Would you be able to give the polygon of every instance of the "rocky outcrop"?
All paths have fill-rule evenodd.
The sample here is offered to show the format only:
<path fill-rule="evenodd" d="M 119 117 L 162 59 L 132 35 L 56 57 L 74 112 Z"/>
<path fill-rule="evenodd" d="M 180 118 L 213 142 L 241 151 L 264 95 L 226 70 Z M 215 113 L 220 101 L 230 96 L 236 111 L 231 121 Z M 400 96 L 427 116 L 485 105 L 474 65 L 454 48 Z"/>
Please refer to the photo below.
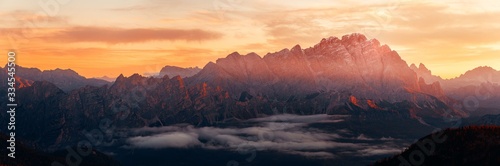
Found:
<path fill-rule="evenodd" d="M 36 141 L 27 141 L 26 144 L 30 146 L 36 146 L 49 147 L 54 144 L 58 144 L 58 138 L 62 135 L 67 134 L 68 130 L 63 128 L 66 124 L 65 118 L 66 110 L 61 109 L 61 101 L 65 99 L 66 94 L 52 83 L 44 81 L 40 82 L 36 81 L 30 87 L 21 88 L 16 90 L 16 101 L 17 105 L 15 114 L 16 130 L 16 136 L 22 140 L 27 139 L 36 138 Z M 3 122 L 7 125 L 10 115 L 6 111 L 0 113 Z M 0 97 L 2 105 L 6 105 L 6 97 Z M 2 133 L 6 133 L 7 127 L 0 130 Z"/>
<path fill-rule="evenodd" d="M 472 70 L 470 70 L 458 77 L 450 79 L 443 79 L 437 76 L 432 75 L 431 71 L 429 70 L 421 63 L 417 68 L 413 63 L 410 67 L 417 73 L 418 77 L 422 79 L 427 84 L 431 84 L 431 86 L 421 86 L 426 88 L 421 90 L 427 93 L 431 94 L 445 101 L 450 101 L 446 103 L 454 105 L 460 107 L 471 116 L 479 116 L 498 113 L 500 106 L 498 102 L 500 98 L 500 72 L 490 67 L 485 66 L 476 68 Z M 453 101 L 447 100 L 442 98 L 443 94 Z M 444 91 L 441 91 L 436 87 L 440 85 Z"/>
<path fill-rule="evenodd" d="M 436 82 L 444 83 L 442 82 L 444 81 L 441 77 L 433 75 L 431 70 L 428 69 L 424 64 L 420 63 L 418 67 L 414 64 L 411 64 L 410 67 L 417 75 L 418 77 L 423 79 L 424 80 L 426 84 L 432 84 Z"/>
<path fill-rule="evenodd" d="M 448 99 L 444 92 L 444 91 L 441 87 L 440 82 L 435 82 L 431 84 L 427 84 L 425 80 L 421 77 L 419 79 L 419 84 L 421 92 L 424 93 L 429 94 L 438 98 L 444 101 L 447 101 Z"/>
<path fill-rule="evenodd" d="M 354 33 L 340 38 L 333 37 L 322 39 L 319 43 L 312 47 L 304 49 L 297 45 L 290 49 L 284 49 L 278 52 L 266 54 L 263 58 L 253 52 L 243 56 L 237 52 L 230 54 L 225 58 L 218 59 L 215 63 L 209 63 L 198 74 L 186 79 L 189 84 L 207 83 L 212 86 L 219 86 L 228 91 L 236 98 L 244 92 L 254 96 L 258 95 L 267 96 L 272 99 L 285 100 L 293 96 L 301 98 L 313 93 L 328 92 L 341 92 L 346 94 L 341 96 L 352 96 L 371 101 L 375 106 L 377 102 L 386 101 L 391 103 L 407 101 L 414 103 L 425 103 L 431 101 L 436 97 L 446 104 L 450 101 L 444 94 L 439 83 L 426 83 L 418 78 L 416 74 L 398 54 L 386 45 L 381 45 L 379 41 L 375 39 L 368 40 L 364 35 Z M 343 104 L 349 98 L 342 98 L 338 103 Z M 458 109 L 453 112 L 460 112 Z"/>

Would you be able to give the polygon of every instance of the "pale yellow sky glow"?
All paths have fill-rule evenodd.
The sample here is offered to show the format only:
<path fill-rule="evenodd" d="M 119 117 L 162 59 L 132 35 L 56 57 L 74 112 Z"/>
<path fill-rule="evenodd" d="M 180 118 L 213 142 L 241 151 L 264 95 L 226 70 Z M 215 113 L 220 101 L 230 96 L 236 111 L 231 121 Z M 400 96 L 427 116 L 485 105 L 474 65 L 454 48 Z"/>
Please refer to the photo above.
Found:
<path fill-rule="evenodd" d="M 398 0 L 387 1 L 309 0 L 279 0 L 273 1 L 255 0 L 128 0 L 91 1 L 75 0 L 28 0 L 20 1 L 0 0 L 0 50 L 17 50 L 19 65 L 43 69 L 70 68 L 87 77 L 116 76 L 122 73 L 126 75 L 158 72 L 165 64 L 186 67 L 197 66 L 202 67 L 207 63 L 223 57 L 235 51 L 243 54 L 255 52 L 262 56 L 269 52 L 273 52 L 299 44 L 305 49 L 330 36 L 340 37 L 346 34 L 357 32 L 365 34 L 369 38 L 376 38 L 398 52 L 407 63 L 423 63 L 436 74 L 445 78 L 452 78 L 478 66 L 489 66 L 500 70 L 500 1 L 451 0 L 443 1 L 420 1 Z M 6 58 L 0 58 L 0 64 L 6 64 Z"/>

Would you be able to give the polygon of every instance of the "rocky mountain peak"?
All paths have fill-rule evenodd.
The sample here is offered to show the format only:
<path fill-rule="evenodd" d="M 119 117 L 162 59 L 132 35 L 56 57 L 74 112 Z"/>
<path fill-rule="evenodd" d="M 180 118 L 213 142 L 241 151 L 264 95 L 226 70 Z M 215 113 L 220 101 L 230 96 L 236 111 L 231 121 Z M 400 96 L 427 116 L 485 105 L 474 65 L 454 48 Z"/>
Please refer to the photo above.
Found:
<path fill-rule="evenodd" d="M 125 89 L 129 88 L 133 86 L 143 86 L 149 83 L 147 77 L 144 77 L 139 74 L 136 73 L 128 77 L 123 76 L 123 74 L 121 74 L 110 88 L 115 89 Z"/>
<path fill-rule="evenodd" d="M 290 52 L 295 54 L 296 53 L 302 53 L 302 49 L 300 45 L 298 44 L 293 47 L 292 48 L 290 51 Z"/>
<path fill-rule="evenodd" d="M 260 60 L 262 59 L 259 55 L 254 52 L 252 52 L 247 54 L 244 56 L 244 58 L 245 60 L 250 61 Z"/>
<path fill-rule="evenodd" d="M 427 75 L 431 74 L 431 72 L 424 64 L 420 63 L 418 67 L 414 64 L 412 63 L 410 66 L 410 68 L 416 72 L 418 72 L 416 73 L 420 76 L 421 75 Z"/>
<path fill-rule="evenodd" d="M 423 71 L 429 71 L 430 73 L 430 70 L 422 63 L 419 64 L 419 69 Z"/>
<path fill-rule="evenodd" d="M 369 42 L 372 43 L 373 46 L 377 48 L 381 46 L 380 41 L 376 40 L 378 39 L 372 38 L 374 39 L 370 39 Z M 387 46 L 386 44 L 385 46 Z"/>
<path fill-rule="evenodd" d="M 413 70 L 418 70 L 418 68 L 413 62 L 409 67 Z"/>
<path fill-rule="evenodd" d="M 395 101 L 412 100 L 408 95 L 402 95 L 407 88 L 413 91 L 420 91 L 418 76 L 409 68 L 407 63 L 394 51 L 386 45 L 381 45 L 377 39 L 368 39 L 362 34 L 355 33 L 343 36 L 341 40 L 336 37 L 330 37 L 322 40 L 313 47 L 302 49 L 300 45 L 296 45 L 290 49 L 285 48 L 280 51 L 266 54 L 262 59 L 248 58 L 235 52 L 224 58 L 219 59 L 214 63 L 209 63 L 200 73 L 190 80 L 197 84 L 205 82 L 212 86 L 220 86 L 236 95 L 245 91 L 254 96 L 258 94 L 273 95 L 279 95 L 284 98 L 294 95 L 304 95 L 320 91 L 344 91 L 353 92 L 354 96 L 367 99 Z"/>
<path fill-rule="evenodd" d="M 432 84 L 436 82 L 440 82 L 441 84 L 444 80 L 441 77 L 433 75 L 432 74 L 431 70 L 428 69 L 424 64 L 420 63 L 418 67 L 414 64 L 412 64 L 410 65 L 410 69 L 411 69 L 416 73 L 419 78 L 422 78 L 426 84 Z"/>
<path fill-rule="evenodd" d="M 242 55 L 237 52 L 234 52 L 230 54 L 225 58 L 240 58 Z"/>
<path fill-rule="evenodd" d="M 485 76 L 485 75 L 498 73 L 500 72 L 496 70 L 491 67 L 487 66 L 482 66 L 478 67 L 468 71 L 464 74 L 463 73 L 463 77 L 478 77 Z"/>
<path fill-rule="evenodd" d="M 336 37 L 331 36 L 333 37 L 325 38 L 324 38 L 316 45 L 314 46 L 316 47 L 320 46 L 323 47 L 330 44 L 335 43 L 340 41 L 340 39 Z"/>
<path fill-rule="evenodd" d="M 365 35 L 358 33 L 353 33 L 351 34 L 350 34 L 342 36 L 341 42 L 342 41 L 344 43 L 360 43 L 366 41 L 367 39 Z"/>
<path fill-rule="evenodd" d="M 135 73 L 133 74 L 128 78 L 134 79 L 136 79 L 145 78 L 143 76 L 137 73 Z"/>
<path fill-rule="evenodd" d="M 115 82 L 120 82 L 125 80 L 126 79 L 123 74 L 120 74 L 117 78 Z"/>
<path fill-rule="evenodd" d="M 45 70 L 42 72 L 53 72 L 54 74 L 66 76 L 79 76 L 79 74 L 75 71 L 71 69 L 63 69 L 57 68 L 54 70 Z"/>
<path fill-rule="evenodd" d="M 281 55 L 286 54 L 287 54 L 291 51 L 287 48 L 285 48 L 281 50 L 274 54 L 280 55 L 281 53 Z"/>

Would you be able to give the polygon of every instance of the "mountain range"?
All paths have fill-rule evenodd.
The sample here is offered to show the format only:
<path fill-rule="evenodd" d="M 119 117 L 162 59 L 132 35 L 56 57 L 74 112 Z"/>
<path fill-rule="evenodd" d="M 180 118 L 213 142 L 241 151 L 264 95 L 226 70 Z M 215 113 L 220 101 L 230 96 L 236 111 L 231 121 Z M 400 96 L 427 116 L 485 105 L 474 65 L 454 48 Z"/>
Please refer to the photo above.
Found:
<path fill-rule="evenodd" d="M 481 99 L 478 108 L 484 115 L 498 110 L 498 91 L 499 71 L 486 67 L 476 68 L 455 79 L 446 80 L 433 75 L 424 65 L 408 65 L 394 50 L 375 39 L 368 39 L 362 34 L 354 33 L 340 38 L 334 37 L 322 39 L 318 44 L 304 49 L 299 45 L 262 56 L 252 53 L 241 55 L 237 51 L 208 64 L 201 69 L 167 66 L 160 71 L 160 77 L 146 77 L 136 74 L 126 77 L 120 74 L 113 83 L 97 79 L 88 79 L 69 69 L 65 70 L 59 69 L 42 71 L 38 69 L 17 66 L 16 79 L 18 105 L 18 119 L 19 137 L 27 146 L 42 149 L 57 149 L 74 143 L 85 136 L 81 131 L 99 128 L 103 119 L 111 121 L 118 132 L 123 129 L 146 127 L 163 126 L 181 123 L 187 123 L 198 126 L 208 126 L 277 114 L 297 114 L 301 115 L 324 114 L 339 114 L 348 115 L 357 120 L 375 120 L 389 123 L 393 119 L 403 119 L 415 122 L 423 126 L 440 127 L 447 123 L 446 119 L 471 116 L 474 112 L 467 109 L 466 99 L 471 96 Z M 485 88 L 489 92 L 493 90 L 488 97 L 477 95 L 477 91 L 483 92 Z M 5 123 L 8 115 L 2 111 L 0 123 Z M 6 70 L 1 68 L 0 77 L 6 78 Z M 0 104 L 5 104 L 5 96 L 0 96 Z M 0 87 L 8 85 L 3 78 Z M 487 77 L 483 77 L 486 73 L 492 73 Z M 0 92 L 4 92 L 6 88 L 1 88 Z"/>
<path fill-rule="evenodd" d="M 448 97 L 459 101 L 463 101 L 463 109 L 470 113 L 471 116 L 480 116 L 488 114 L 500 114 L 500 103 L 497 102 L 500 100 L 500 78 L 500 72 L 488 66 L 481 66 L 466 72 L 458 77 L 451 79 L 443 79 L 437 76 L 432 75 L 432 72 L 421 63 L 418 68 L 414 63 L 410 66 L 419 77 L 424 79 L 428 83 L 439 83 Z"/>

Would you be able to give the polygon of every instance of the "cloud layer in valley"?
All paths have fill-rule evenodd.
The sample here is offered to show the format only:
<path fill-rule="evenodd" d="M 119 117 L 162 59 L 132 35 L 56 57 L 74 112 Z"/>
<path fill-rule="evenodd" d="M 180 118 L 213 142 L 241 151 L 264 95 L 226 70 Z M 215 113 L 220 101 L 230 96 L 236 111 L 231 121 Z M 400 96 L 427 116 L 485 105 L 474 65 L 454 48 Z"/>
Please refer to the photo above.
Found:
<path fill-rule="evenodd" d="M 343 137 L 340 133 L 344 133 L 349 131 L 343 130 L 327 132 L 319 129 L 307 127 L 312 123 L 327 123 L 331 125 L 342 121 L 345 116 L 325 115 L 312 115 L 308 116 L 290 115 L 278 115 L 262 118 L 253 119 L 248 121 L 253 124 L 252 127 L 234 128 L 230 127 L 228 128 L 206 127 L 199 128 L 189 125 L 178 125 L 155 128 L 145 128 L 135 129 L 132 136 L 126 141 L 129 143 L 128 148 L 151 148 L 155 149 L 170 148 L 201 148 L 217 150 L 248 151 L 276 151 L 285 153 L 317 158 L 336 158 L 338 154 L 364 156 L 394 154 L 401 151 L 400 147 L 393 143 L 394 139 L 382 138 L 372 138 L 362 135 L 350 138 Z M 353 143 L 353 141 L 377 141 L 382 143 L 373 144 L 365 143 Z"/>

